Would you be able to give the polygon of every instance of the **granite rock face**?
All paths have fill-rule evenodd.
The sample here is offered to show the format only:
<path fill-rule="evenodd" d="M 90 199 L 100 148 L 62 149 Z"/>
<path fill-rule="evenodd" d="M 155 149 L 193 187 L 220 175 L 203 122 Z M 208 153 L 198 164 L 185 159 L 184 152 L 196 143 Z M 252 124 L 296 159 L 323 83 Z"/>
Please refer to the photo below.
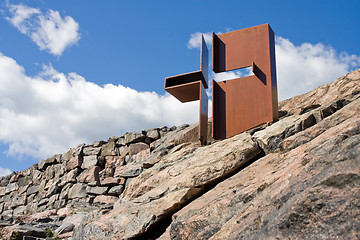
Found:
<path fill-rule="evenodd" d="M 262 126 L 221 141 L 211 140 L 207 146 L 200 146 L 197 140 L 197 125 L 186 125 L 145 130 L 140 133 L 131 132 L 119 137 L 112 137 L 107 141 L 97 141 L 90 145 L 82 144 L 66 153 L 44 160 L 24 171 L 0 178 L 0 237 L 7 239 L 17 236 L 45 239 L 45 234 L 53 233 L 62 239 L 308 239 L 360 239 L 360 69 L 308 93 L 279 103 L 281 119 L 269 126 Z"/>
<path fill-rule="evenodd" d="M 360 220 L 360 98 L 330 117 L 328 121 L 338 119 L 338 115 L 347 116 L 341 123 L 332 127 L 321 122 L 317 128 L 323 127 L 323 132 L 317 136 L 309 137 L 307 142 L 291 150 L 271 153 L 260 159 L 235 175 L 219 184 L 213 189 L 182 209 L 173 216 L 173 221 L 163 238 L 174 239 L 266 239 L 270 237 L 276 239 L 331 239 L 339 237 L 345 239 L 359 239 Z M 294 139 L 301 138 L 312 132 L 310 127 L 306 132 L 298 132 Z"/>

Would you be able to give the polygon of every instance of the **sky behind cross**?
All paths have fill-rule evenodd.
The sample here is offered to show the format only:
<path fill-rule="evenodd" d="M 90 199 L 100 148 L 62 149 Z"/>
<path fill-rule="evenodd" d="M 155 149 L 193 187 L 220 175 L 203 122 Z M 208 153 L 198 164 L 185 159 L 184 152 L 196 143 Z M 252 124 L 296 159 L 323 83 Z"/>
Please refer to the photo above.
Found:
<path fill-rule="evenodd" d="M 360 67 L 359 29 L 360 16 L 358 12 L 360 5 L 359 0 L 341 1 L 230 1 L 201 0 L 165 1 L 160 0 L 146 1 L 128 1 L 62 0 L 54 1 L 32 0 L 15 1 L 5 0 L 0 3 L 0 175 L 24 169 L 40 160 L 58 153 L 63 153 L 76 145 L 121 135 L 126 132 L 185 123 L 195 123 L 197 119 L 197 103 L 182 104 L 164 91 L 164 77 L 199 70 L 200 36 L 203 32 L 211 53 L 211 32 L 222 33 L 263 24 L 268 22 L 276 34 L 276 58 L 279 101 L 303 93 L 318 86 L 332 81 L 350 71 Z M 210 72 L 210 77 L 219 80 L 240 76 L 244 72 L 235 72 L 219 75 Z"/>

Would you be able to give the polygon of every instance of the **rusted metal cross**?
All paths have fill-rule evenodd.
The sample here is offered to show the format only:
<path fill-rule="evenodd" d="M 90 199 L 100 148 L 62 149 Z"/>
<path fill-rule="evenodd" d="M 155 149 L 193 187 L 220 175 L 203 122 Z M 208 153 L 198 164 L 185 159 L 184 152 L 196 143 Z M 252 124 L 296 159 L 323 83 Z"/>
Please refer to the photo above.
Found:
<path fill-rule="evenodd" d="M 214 139 L 225 139 L 262 124 L 277 121 L 278 117 L 277 84 L 276 76 L 275 53 L 274 33 L 268 23 L 257 26 L 217 35 L 213 32 L 212 39 L 212 68 L 215 73 L 225 72 L 248 67 L 251 67 L 254 75 L 235 79 L 218 82 L 212 80 L 212 133 Z M 207 88 L 208 68 L 208 51 L 202 35 L 201 55 L 200 60 L 200 71 L 170 77 L 165 79 L 165 89 L 182 102 L 200 100 L 199 140 L 203 146 L 207 143 L 207 104 L 208 98 L 204 88 Z"/>

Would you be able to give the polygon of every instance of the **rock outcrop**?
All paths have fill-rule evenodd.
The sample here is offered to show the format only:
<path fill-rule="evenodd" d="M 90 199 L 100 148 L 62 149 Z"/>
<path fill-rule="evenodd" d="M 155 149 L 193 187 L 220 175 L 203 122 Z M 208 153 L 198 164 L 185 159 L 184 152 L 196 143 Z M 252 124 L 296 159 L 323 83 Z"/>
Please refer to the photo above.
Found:
<path fill-rule="evenodd" d="M 360 69 L 307 93 L 279 103 L 281 119 L 269 127 L 261 126 L 222 141 L 212 141 L 208 146 L 200 146 L 197 141 L 197 125 L 155 129 L 136 133 L 128 133 L 120 137 L 113 137 L 106 141 L 95 142 L 91 145 L 81 145 L 67 152 L 42 161 L 24 171 L 0 178 L 0 212 L 2 217 L 0 235 L 4 238 L 31 236 L 35 239 L 56 236 L 62 239 L 291 239 L 358 239 L 360 230 Z"/>

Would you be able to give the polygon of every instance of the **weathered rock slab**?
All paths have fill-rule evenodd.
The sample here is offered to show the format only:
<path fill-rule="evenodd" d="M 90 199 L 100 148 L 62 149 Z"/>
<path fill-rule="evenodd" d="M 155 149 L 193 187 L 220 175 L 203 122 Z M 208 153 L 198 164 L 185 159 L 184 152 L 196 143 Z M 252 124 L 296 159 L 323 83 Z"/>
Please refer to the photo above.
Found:
<path fill-rule="evenodd" d="M 83 228 L 100 229 L 105 234 L 112 233 L 111 237 L 120 239 L 138 236 L 146 232 L 149 227 L 162 219 L 166 216 L 176 211 L 184 204 L 200 194 L 207 185 L 238 169 L 253 158 L 260 153 L 260 150 L 249 134 L 244 133 L 229 139 L 205 147 L 199 148 L 197 144 L 185 144 L 174 147 L 168 155 L 166 155 L 162 161 L 154 165 L 151 169 L 147 169 L 137 177 L 131 180 L 121 198 L 117 203 L 114 210 L 102 216 L 98 219 L 91 220 L 92 223 Z M 91 238 L 91 235 L 84 235 L 83 239 Z M 101 228 L 107 226 L 105 230 Z"/>
<path fill-rule="evenodd" d="M 360 224 L 360 208 L 357 207 L 360 203 L 360 125 L 359 111 L 341 123 L 329 128 L 324 125 L 324 131 L 304 144 L 285 153 L 272 153 L 260 159 L 239 173 L 219 184 L 216 187 L 182 209 L 173 216 L 173 221 L 162 239 L 274 239 L 306 239 L 310 238 L 323 239 L 335 238 L 339 236 L 344 239 L 351 239 L 357 236 Z M 356 109 L 358 104 L 347 106 Z M 335 114 L 331 116 L 336 118 Z"/>

